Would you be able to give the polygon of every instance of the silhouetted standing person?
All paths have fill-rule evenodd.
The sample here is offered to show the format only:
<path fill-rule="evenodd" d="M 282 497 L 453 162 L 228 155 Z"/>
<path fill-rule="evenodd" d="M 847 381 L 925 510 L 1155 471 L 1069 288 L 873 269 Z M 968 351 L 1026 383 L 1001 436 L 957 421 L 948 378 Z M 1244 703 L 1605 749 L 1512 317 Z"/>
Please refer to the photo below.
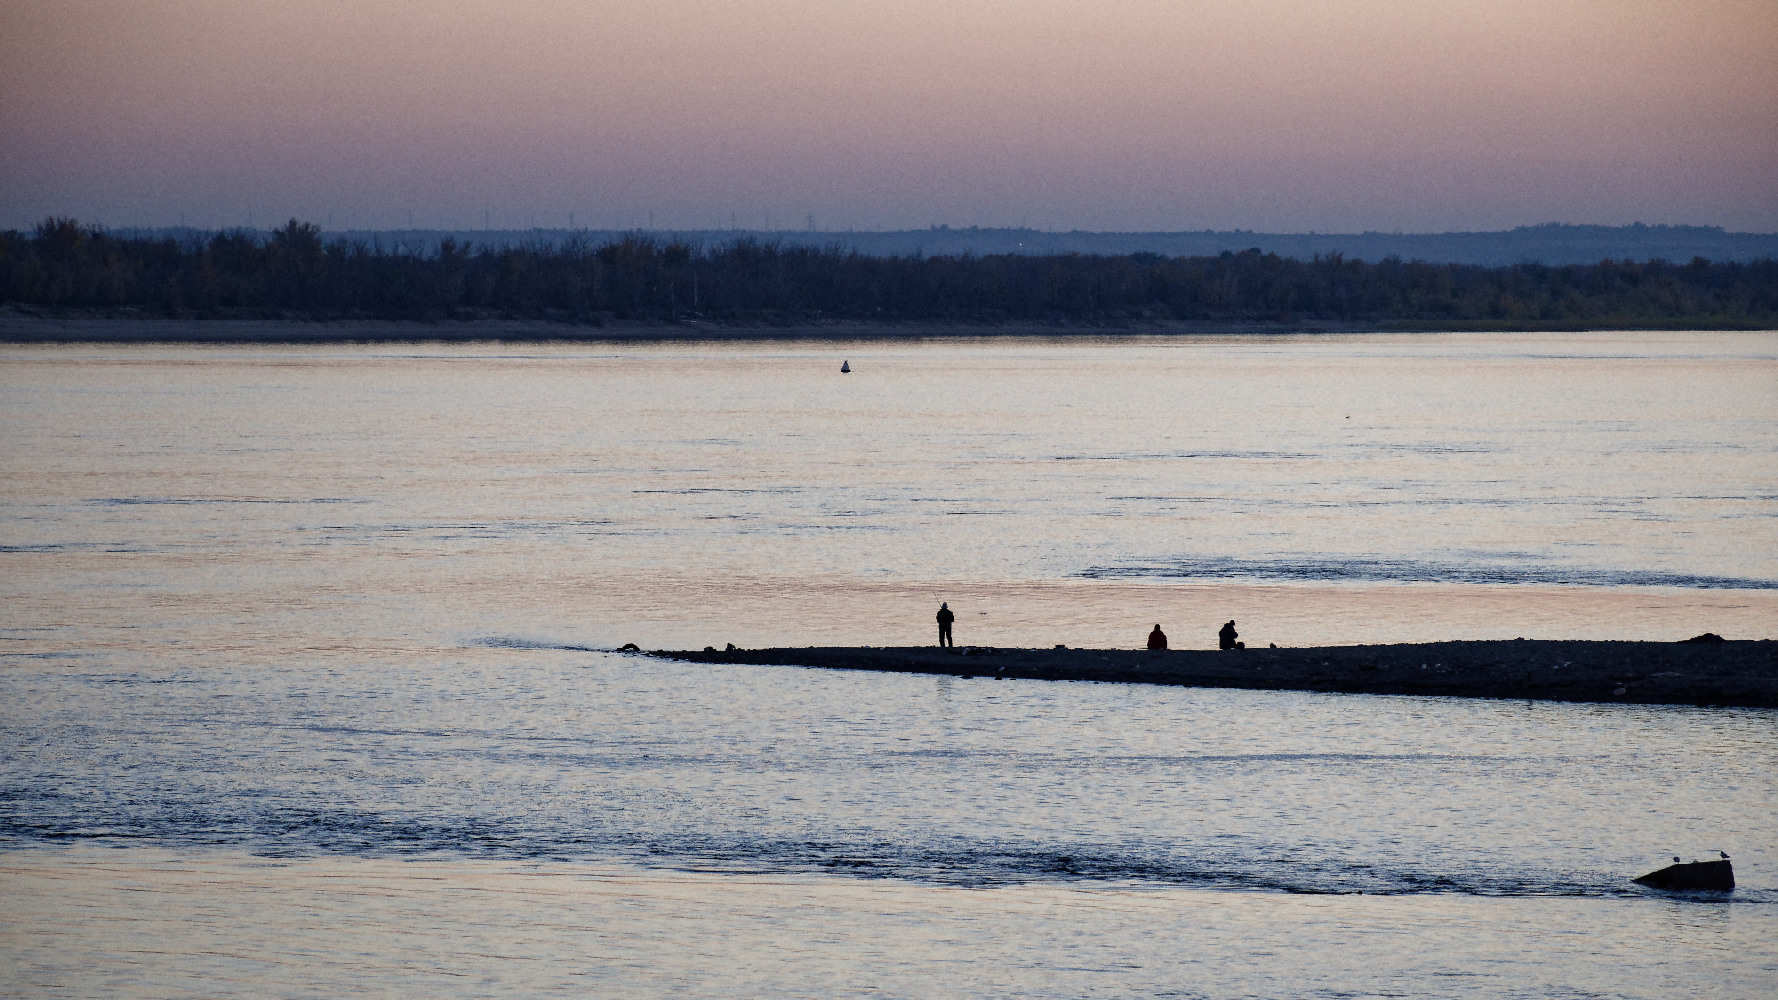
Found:
<path fill-rule="evenodd" d="M 952 628 L 955 616 L 946 602 L 941 602 L 941 607 L 937 613 L 936 619 L 939 633 L 939 644 L 941 648 L 954 646 L 952 634 Z"/>
<path fill-rule="evenodd" d="M 1157 622 L 1147 639 L 1147 650 L 1166 650 L 1168 646 L 1168 639 Z"/>
<path fill-rule="evenodd" d="M 1235 628 L 1235 621 L 1229 620 L 1219 631 L 1219 648 L 1223 650 L 1244 649 L 1246 644 L 1237 641 L 1238 633 Z"/>

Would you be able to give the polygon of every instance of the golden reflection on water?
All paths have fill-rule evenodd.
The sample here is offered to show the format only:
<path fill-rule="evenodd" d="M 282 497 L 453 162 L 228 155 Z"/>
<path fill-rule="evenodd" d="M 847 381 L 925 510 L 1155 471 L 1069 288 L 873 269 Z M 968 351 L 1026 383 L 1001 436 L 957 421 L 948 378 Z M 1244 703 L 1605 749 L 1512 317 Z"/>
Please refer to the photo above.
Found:
<path fill-rule="evenodd" d="M 521 568 L 483 562 L 472 572 L 409 573 L 404 563 L 363 567 L 368 571 L 294 590 L 250 586 L 143 595 L 130 591 L 84 595 L 77 619 L 58 589 L 15 588 L 7 594 L 8 617 L 40 628 L 15 634 L 9 653 L 154 650 L 178 628 L 183 656 L 241 655 L 256 658 L 310 652 L 371 655 L 438 651 L 493 637 L 607 649 L 632 641 L 646 649 L 714 646 L 927 645 L 937 641 L 932 615 L 942 600 L 956 610 L 958 643 L 1006 647 L 1141 648 L 1151 625 L 1161 623 L 1175 649 L 1215 648 L 1219 625 L 1233 617 L 1249 645 L 1296 646 L 1509 638 L 1675 641 L 1709 630 L 1736 639 L 1770 637 L 1778 614 L 1778 591 L 1402 584 L 1292 584 L 1045 581 L 910 583 L 858 579 L 616 572 L 565 558 L 559 564 L 531 561 Z M 64 576 L 117 573 L 118 556 L 55 555 Z M 0 574 L 27 581 L 51 556 L 0 553 Z M 327 631 L 316 632 L 317 615 L 328 621 Z"/>
<path fill-rule="evenodd" d="M 1249 642 L 1288 645 L 1514 637 L 1678 640 L 1707 630 L 1740 639 L 1771 636 L 1778 590 L 1602 585 L 1588 577 L 1778 579 L 1776 334 L 1702 332 L 1556 336 L 1518 334 L 841 344 L 444 345 L 312 348 L 8 347 L 0 351 L 0 399 L 10 470 L 0 494 L 0 573 L 8 626 L 52 627 L 84 649 L 177 637 L 190 650 L 435 645 L 491 634 L 609 645 L 924 643 L 938 601 L 960 602 L 959 641 L 998 645 L 1136 645 L 1157 620 L 1182 648 L 1207 645 L 1221 621 L 1236 618 Z M 841 381 L 827 353 L 844 349 L 858 370 Z M 1547 572 L 1580 574 L 1572 586 L 1538 583 Z M 1513 584 L 1487 583 L 1494 571 L 1532 574 Z M 1279 565 L 1305 574 L 1273 584 Z"/>
<path fill-rule="evenodd" d="M 811 581 L 764 578 L 687 579 L 664 576 L 634 578 L 610 592 L 579 591 L 589 618 L 603 625 L 578 631 L 651 647 L 678 642 L 679 648 L 733 642 L 739 645 L 926 645 L 936 642 L 932 614 L 943 600 L 957 612 L 957 642 L 990 646 L 1142 648 L 1150 625 L 1161 622 L 1175 649 L 1216 648 L 1216 631 L 1226 619 L 1236 619 L 1245 642 L 1291 646 L 1509 638 L 1556 638 L 1678 640 L 1708 629 L 1739 638 L 1765 638 L 1778 618 L 1778 591 L 1718 593 L 1679 590 L 1435 585 L 1287 585 L 1082 582 L 950 583 L 917 587 L 850 580 Z M 722 607 L 724 621 L 699 621 L 697 608 Z M 547 601 L 554 588 L 526 588 Z"/>

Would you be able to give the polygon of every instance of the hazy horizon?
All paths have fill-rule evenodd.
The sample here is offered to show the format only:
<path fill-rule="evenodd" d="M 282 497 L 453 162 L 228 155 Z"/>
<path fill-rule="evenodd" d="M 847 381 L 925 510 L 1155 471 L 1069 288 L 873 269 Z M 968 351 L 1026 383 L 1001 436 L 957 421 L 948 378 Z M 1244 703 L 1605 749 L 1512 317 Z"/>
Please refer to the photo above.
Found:
<path fill-rule="evenodd" d="M 1543 223 L 1708 225 L 1749 232 L 1777 231 L 1778 6 L 1751 0 L 1622 3 L 1477 0 L 1434 6 L 1379 0 L 1297 3 L 1048 2 L 649 4 L 624 0 L 592 6 L 549 0 L 488 4 L 294 2 L 273 7 L 198 0 L 150 5 L 102 1 L 72 6 L 10 1 L 0 4 L 0 179 L 0 226 L 26 226 L 52 213 L 115 226 L 266 226 L 293 216 L 341 229 L 583 228 L 901 230 L 943 225 L 1096 231 L 1487 232 Z"/>
<path fill-rule="evenodd" d="M 293 222 L 318 226 L 323 236 L 474 234 L 514 235 L 532 233 L 556 235 L 637 233 L 665 237 L 681 234 L 735 234 L 739 236 L 779 236 L 901 235 L 934 232 L 1032 233 L 1045 235 L 1162 236 L 1206 234 L 1272 236 L 1398 236 L 1403 237 L 1486 236 L 1541 232 L 1559 233 L 1588 231 L 1713 232 L 1729 235 L 1778 236 L 1778 232 L 1736 231 L 1717 225 L 1681 223 L 1648 223 L 1638 220 L 1621 226 L 1550 221 L 1492 230 L 1405 230 L 1299 231 L 1261 230 L 1245 227 L 1222 229 L 1204 228 L 1184 230 L 1048 229 L 1032 226 L 953 225 L 939 222 L 915 227 L 814 229 L 778 225 L 771 229 L 741 225 L 696 227 L 561 225 L 537 224 L 525 227 L 440 226 L 416 226 L 359 227 L 325 224 L 314 218 L 293 216 L 254 220 L 252 225 L 241 223 L 206 227 L 192 224 L 154 225 L 117 224 L 50 213 L 14 229 L 27 232 L 46 221 L 63 218 L 113 234 L 197 232 L 218 233 L 241 231 L 269 234 Z"/>

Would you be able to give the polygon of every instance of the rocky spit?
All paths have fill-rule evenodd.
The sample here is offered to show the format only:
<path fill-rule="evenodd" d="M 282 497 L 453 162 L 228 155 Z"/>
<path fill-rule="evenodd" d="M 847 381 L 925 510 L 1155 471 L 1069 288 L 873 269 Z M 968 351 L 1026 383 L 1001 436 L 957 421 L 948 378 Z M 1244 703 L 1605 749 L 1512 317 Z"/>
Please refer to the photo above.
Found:
<path fill-rule="evenodd" d="M 1778 707 L 1778 641 L 1585 641 L 1520 639 L 1218 651 L 976 647 L 822 647 L 751 649 L 656 650 L 648 655 L 689 662 L 773 665 L 978 677 L 1158 684 L 1202 687 L 1668 705 Z"/>

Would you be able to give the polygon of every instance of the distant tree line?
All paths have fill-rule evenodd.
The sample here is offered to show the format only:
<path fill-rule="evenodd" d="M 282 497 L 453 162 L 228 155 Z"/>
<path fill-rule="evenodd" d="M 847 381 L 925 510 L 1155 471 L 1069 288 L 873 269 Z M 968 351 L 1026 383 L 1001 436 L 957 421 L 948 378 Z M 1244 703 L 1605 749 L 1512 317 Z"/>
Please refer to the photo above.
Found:
<path fill-rule="evenodd" d="M 271 233 L 225 232 L 185 240 L 121 238 L 67 219 L 49 219 L 30 232 L 0 231 L 0 300 L 41 312 L 74 311 L 181 317 L 432 320 L 506 318 L 585 324 L 699 321 L 739 325 L 791 325 L 830 321 L 1121 325 L 1157 321 L 1326 321 L 1466 327 L 1762 327 L 1778 325 L 1778 262 L 1601 262 L 1593 265 L 1488 267 L 1385 260 L 1371 263 L 1331 255 L 1302 261 L 1256 251 L 1172 258 L 1156 255 L 869 256 L 836 248 L 790 247 L 744 239 L 708 248 L 638 236 L 597 244 L 579 241 L 530 247 L 479 248 L 447 239 L 428 253 L 415 253 L 358 241 L 324 241 L 318 226 L 294 220 Z"/>

